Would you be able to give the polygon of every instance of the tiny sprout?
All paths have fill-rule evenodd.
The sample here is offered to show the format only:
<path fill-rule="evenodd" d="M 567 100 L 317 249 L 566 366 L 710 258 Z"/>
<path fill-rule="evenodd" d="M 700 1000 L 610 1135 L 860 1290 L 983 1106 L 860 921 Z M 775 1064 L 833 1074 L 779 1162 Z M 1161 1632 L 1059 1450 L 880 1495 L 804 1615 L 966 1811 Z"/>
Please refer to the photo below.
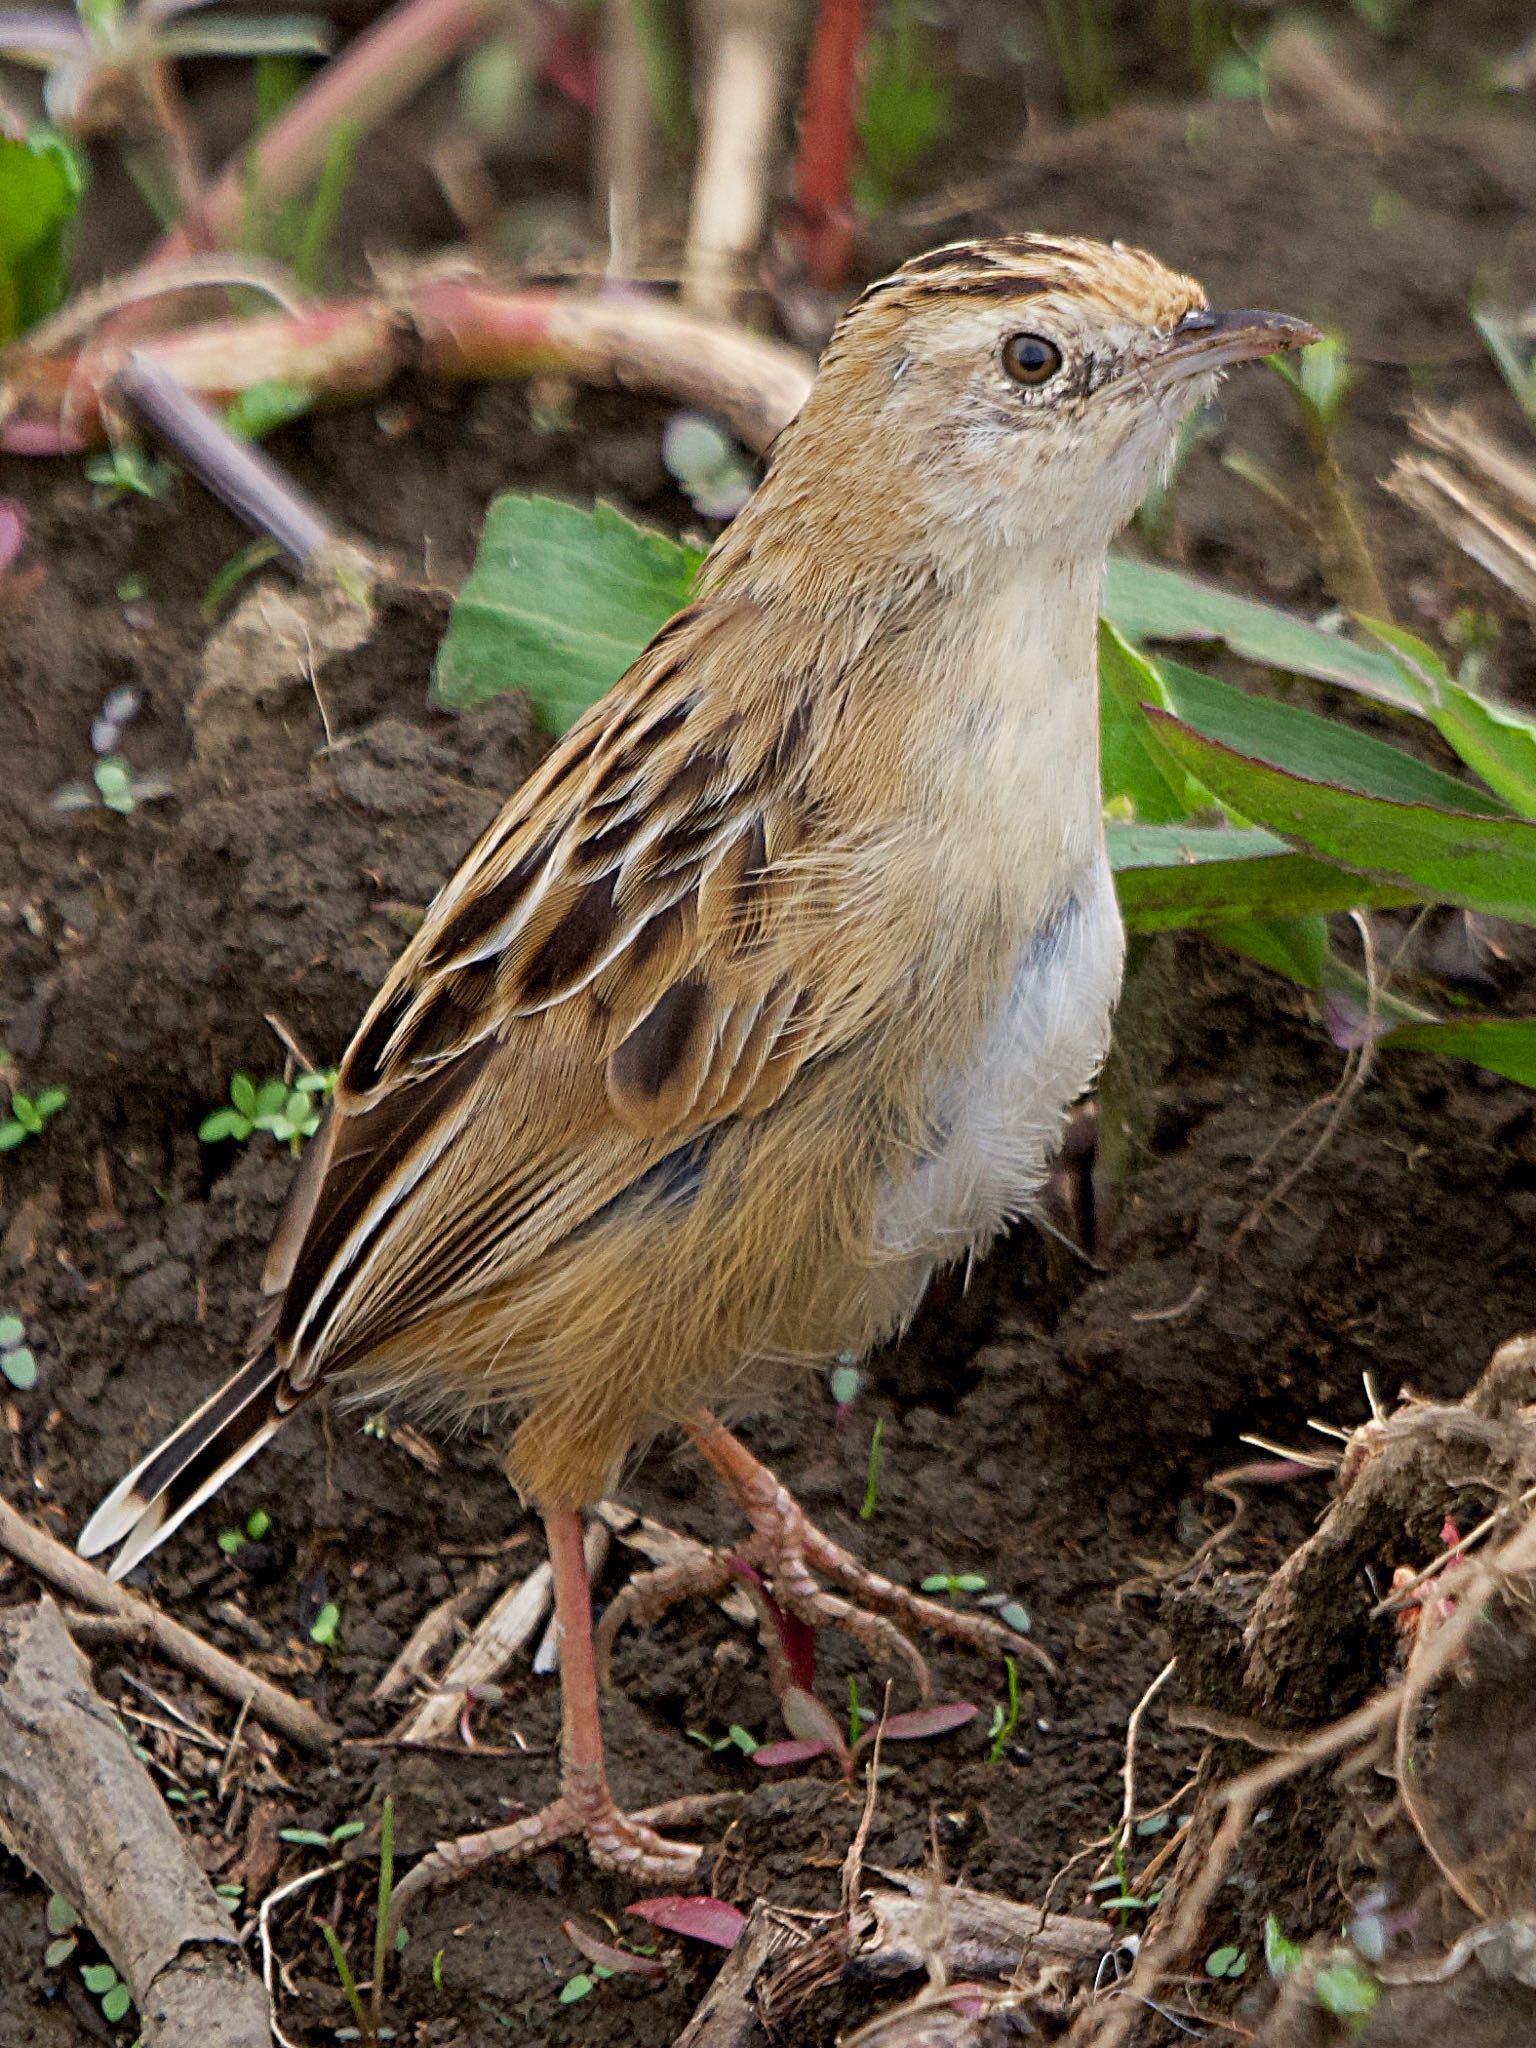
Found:
<path fill-rule="evenodd" d="M 733 1748 L 750 1758 L 761 1745 L 742 1725 L 732 1723 L 724 1736 L 716 1738 L 697 1728 L 690 1728 L 685 1731 L 688 1737 L 714 1753 Z"/>
<path fill-rule="evenodd" d="M 98 503 L 105 506 L 135 494 L 153 500 L 163 498 L 177 474 L 172 465 L 130 445 L 91 458 L 86 467 L 86 479 L 97 486 Z"/>
<path fill-rule="evenodd" d="M 989 1731 L 990 1745 L 987 1759 L 988 1765 L 996 1765 L 1002 1760 L 1008 1743 L 1016 1730 L 1020 1711 L 1020 1699 L 1017 1666 L 1014 1657 L 1008 1655 L 1005 1660 L 1007 1679 L 1007 1709 L 1000 1703 L 994 1703 Z"/>
<path fill-rule="evenodd" d="M 163 775 L 136 775 L 121 754 L 107 753 L 93 764 L 91 783 L 66 783 L 55 790 L 49 798 L 50 808 L 62 812 L 68 812 L 102 808 L 119 815 L 131 815 L 143 803 L 164 798 L 172 793 L 173 783 Z"/>
<path fill-rule="evenodd" d="M 0 1151 L 14 1149 L 28 1139 L 41 1135 L 46 1125 L 68 1102 L 68 1091 L 62 1087 L 52 1087 L 40 1091 L 34 1098 L 14 1089 L 10 1096 L 10 1118 L 0 1120 Z"/>
<path fill-rule="evenodd" d="M 934 1573 L 921 1580 L 921 1590 L 926 1593 L 946 1593 L 951 1596 L 962 1594 L 979 1594 L 986 1590 L 989 1580 L 983 1575 L 972 1573 L 951 1574 L 947 1573 Z"/>
<path fill-rule="evenodd" d="M 1266 1962 L 1272 1976 L 1282 1978 L 1292 1973 L 1300 1964 L 1303 1958 L 1303 1946 L 1285 1935 L 1276 1916 L 1270 1913 L 1265 1922 L 1265 1950 Z"/>
<path fill-rule="evenodd" d="M 1360 1964 L 1347 1956 L 1336 1959 L 1317 1972 L 1313 1982 L 1313 1991 L 1319 2005 L 1335 2017 L 1347 2020 L 1362 2020 L 1373 2011 L 1380 1998 L 1380 1986 Z"/>
<path fill-rule="evenodd" d="M 25 1327 L 21 1318 L 13 1314 L 2 1314 L 0 1318 L 0 1373 L 15 1390 L 21 1392 L 29 1391 L 37 1384 L 37 1370 L 35 1356 L 31 1348 L 24 1343 Z"/>
<path fill-rule="evenodd" d="M 242 1548 L 247 1541 L 259 1542 L 269 1534 L 272 1526 L 270 1516 L 263 1510 L 258 1509 L 249 1516 L 243 1529 L 229 1528 L 221 1531 L 216 1539 L 219 1549 L 227 1555 L 232 1556 Z"/>
<path fill-rule="evenodd" d="M 337 1641 L 339 1626 L 339 1608 L 336 1603 L 328 1601 L 323 1605 L 310 1626 L 308 1633 L 312 1642 L 323 1647 L 333 1647 Z"/>
<path fill-rule="evenodd" d="M 147 579 L 142 573 L 132 572 L 119 578 L 114 587 L 114 594 L 119 602 L 126 604 L 140 603 L 145 599 L 148 589 Z"/>
<path fill-rule="evenodd" d="M 833 1370 L 830 1376 L 830 1390 L 832 1398 L 838 1408 L 849 1407 L 857 1397 L 861 1383 L 861 1375 L 856 1365 L 841 1362 Z"/>
<path fill-rule="evenodd" d="M 1248 1961 L 1247 1952 L 1232 1945 L 1222 1945 L 1211 1952 L 1206 1958 L 1204 1967 L 1206 1974 L 1214 1979 L 1237 1979 L 1246 1972 Z"/>
<path fill-rule="evenodd" d="M 872 1520 L 877 1509 L 879 1480 L 883 1446 L 883 1418 L 877 1418 L 873 1430 L 868 1458 L 865 1494 L 859 1511 L 861 1520 L 868 1521 Z"/>
<path fill-rule="evenodd" d="M 110 2024 L 115 2024 L 124 2018 L 132 2004 L 131 1992 L 110 1963 L 101 1963 L 81 1967 L 81 1979 L 86 1989 L 100 2000 L 102 2015 Z"/>
<path fill-rule="evenodd" d="M 335 1068 L 300 1074 L 292 1087 L 278 1076 L 258 1083 L 248 1073 L 237 1071 L 231 1078 L 228 1105 L 212 1112 L 198 1125 L 198 1137 L 206 1144 L 231 1139 L 244 1144 L 256 1130 L 268 1132 L 298 1156 L 303 1142 L 318 1128 L 323 1104 L 335 1090 Z"/>

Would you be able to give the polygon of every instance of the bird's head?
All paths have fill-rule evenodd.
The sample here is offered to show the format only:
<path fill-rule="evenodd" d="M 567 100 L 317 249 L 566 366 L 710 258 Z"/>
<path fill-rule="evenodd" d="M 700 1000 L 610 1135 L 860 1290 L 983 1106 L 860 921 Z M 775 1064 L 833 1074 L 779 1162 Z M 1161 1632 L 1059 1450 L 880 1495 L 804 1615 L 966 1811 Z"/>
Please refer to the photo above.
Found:
<path fill-rule="evenodd" d="M 1265 312 L 1211 312 L 1200 285 L 1135 248 L 1086 240 L 1026 235 L 952 244 L 916 257 L 863 293 L 842 319 L 825 353 L 807 403 L 777 449 L 762 508 L 813 515 L 829 506 L 843 535 L 859 530 L 867 545 L 929 548 L 960 572 L 985 550 L 1074 555 L 1102 551 L 1171 460 L 1182 418 L 1210 394 L 1226 368 L 1319 339 L 1307 322 Z"/>

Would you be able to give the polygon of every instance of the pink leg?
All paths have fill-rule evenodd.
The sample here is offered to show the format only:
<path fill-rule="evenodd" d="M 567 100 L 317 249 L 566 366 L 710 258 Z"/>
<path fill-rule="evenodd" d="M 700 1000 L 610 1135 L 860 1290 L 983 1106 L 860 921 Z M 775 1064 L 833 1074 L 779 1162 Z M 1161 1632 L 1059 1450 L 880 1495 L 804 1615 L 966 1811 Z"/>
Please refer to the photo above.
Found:
<path fill-rule="evenodd" d="M 927 1665 L 906 1631 L 919 1625 L 989 1654 L 1015 1654 L 1055 1669 L 1042 1649 L 989 1615 L 959 1611 L 912 1592 L 874 1572 L 813 1525 L 780 1479 L 707 1409 L 700 1408 L 683 1425 L 688 1438 L 738 1501 L 753 1531 L 736 1554 L 760 1574 L 776 1604 L 812 1627 L 838 1627 L 875 1656 L 905 1661 L 925 1698 L 929 1691 Z M 639 1575 L 610 1607 L 604 1621 L 601 1647 L 605 1655 L 625 1621 L 653 1621 L 680 1598 L 699 1593 L 714 1596 L 732 1581 L 730 1561 L 722 1553 L 699 1564 Z M 819 1585 L 815 1573 L 833 1582 L 838 1592 Z"/>
<path fill-rule="evenodd" d="M 544 1516 L 561 1642 L 561 1768 L 559 1796 L 541 1811 L 508 1825 L 436 1845 L 394 1890 L 396 1917 L 416 1894 L 457 1879 L 493 1856 L 520 1861 L 565 1838 L 583 1836 L 595 1864 L 650 1882 L 671 1882 L 690 1877 L 701 1853 L 695 1845 L 667 1840 L 643 1821 L 618 1809 L 606 1778 L 594 1655 L 590 1591 L 580 1514 L 572 1510 L 546 1510 Z"/>

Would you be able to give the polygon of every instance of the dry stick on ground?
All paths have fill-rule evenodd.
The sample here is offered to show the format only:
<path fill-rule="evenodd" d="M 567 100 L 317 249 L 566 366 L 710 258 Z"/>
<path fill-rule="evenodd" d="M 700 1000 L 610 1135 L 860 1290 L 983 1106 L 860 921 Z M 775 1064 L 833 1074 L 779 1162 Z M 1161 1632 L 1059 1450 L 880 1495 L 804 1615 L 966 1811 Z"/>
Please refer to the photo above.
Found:
<path fill-rule="evenodd" d="M 182 1840 L 177 1827 L 115 1718 L 91 1687 L 89 1671 L 51 1599 L 44 1598 L 0 1617 L 0 1839 L 76 1909 L 116 1965 L 140 2012 L 143 2048 L 268 2048 L 269 2008 L 264 1986 L 247 1970 L 230 1917 Z"/>
<path fill-rule="evenodd" d="M 470 1637 L 461 1647 L 430 1694 L 399 1724 L 391 1739 L 398 1743 L 438 1742 L 452 1731 L 466 1699 L 477 1688 L 494 1684 L 535 1635 L 550 1604 L 552 1588 L 551 1568 L 546 1561 L 495 1602 Z M 595 1576 L 605 1559 L 610 1534 L 603 1523 L 594 1519 L 588 1526 L 584 1546 L 589 1575 Z"/>
<path fill-rule="evenodd" d="M 426 1677 L 429 1664 L 452 1636 L 460 1621 L 487 1595 L 503 1574 L 495 1560 L 482 1560 L 466 1584 L 426 1614 L 374 1688 L 370 1698 L 375 1703 L 385 1702 L 407 1690 L 415 1681 Z"/>
<path fill-rule="evenodd" d="M 1095 2007 L 1074 2025 L 1067 2048 L 1121 2048 L 1139 2015 L 1138 2000 L 1155 1995 L 1159 1984 L 1196 1945 L 1204 1918 L 1254 1812 L 1264 1797 L 1306 1769 L 1352 1750 L 1414 1709 L 1466 1651 L 1490 1598 L 1536 1576 L 1536 1515 L 1532 1515 L 1511 1538 L 1456 1586 L 1457 1607 L 1416 1654 L 1408 1676 L 1342 1719 L 1298 1740 L 1277 1731 L 1254 1730 L 1257 1739 L 1273 1743 L 1279 1753 L 1226 1785 L 1218 1796 L 1225 1817 L 1170 1919 L 1154 1921 L 1130 1978 L 1117 1988 L 1112 2010 Z M 1438 1865 L 1440 1859 L 1426 1839 L 1425 1850 Z M 1404 1805 L 1411 1821 L 1418 1825 L 1412 1807 Z"/>
<path fill-rule="evenodd" d="M 220 406 L 258 385 L 275 382 L 293 386 L 319 404 L 373 396 L 407 368 L 428 378 L 462 382 L 552 373 L 580 383 L 654 395 L 714 413 L 751 449 L 761 452 L 798 410 L 809 388 L 813 365 L 794 348 L 653 300 L 547 288 L 508 290 L 461 266 L 418 274 L 372 296 L 331 302 L 303 313 L 210 323 L 143 340 L 134 352 L 140 365 L 157 368 L 209 405 Z M 0 451 L 36 453 L 49 432 L 82 447 L 105 439 L 114 381 L 130 353 L 103 340 L 86 349 L 45 355 L 15 345 L 0 358 Z"/>
<path fill-rule="evenodd" d="M 0 1498 L 0 1546 L 70 1600 L 138 1627 L 138 1640 L 238 1704 L 248 1701 L 251 1715 L 302 1748 L 324 1754 L 340 1741 L 340 1731 L 305 1703 L 210 1644 L 142 1598 L 113 1583 L 102 1572 L 25 1519 L 7 1502 Z"/>

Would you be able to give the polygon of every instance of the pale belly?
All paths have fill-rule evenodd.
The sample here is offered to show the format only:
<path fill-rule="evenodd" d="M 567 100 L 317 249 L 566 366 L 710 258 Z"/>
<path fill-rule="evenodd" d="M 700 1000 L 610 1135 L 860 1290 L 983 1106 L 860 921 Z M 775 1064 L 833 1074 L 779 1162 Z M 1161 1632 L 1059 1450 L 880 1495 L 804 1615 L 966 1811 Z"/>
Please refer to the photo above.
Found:
<path fill-rule="evenodd" d="M 1105 1056 L 1123 962 L 1123 936 L 1107 860 L 1085 875 L 1064 907 L 1022 947 L 1012 979 L 964 1066 L 938 1079 L 933 1115 L 934 1147 L 912 1172 L 885 1187 L 876 1212 L 876 1239 L 882 1259 L 911 1260 L 908 1284 L 919 1292 L 931 1266 L 986 1244 L 1002 1226 L 1026 1211 L 1038 1193 L 1066 1110 L 1091 1082 Z"/>

